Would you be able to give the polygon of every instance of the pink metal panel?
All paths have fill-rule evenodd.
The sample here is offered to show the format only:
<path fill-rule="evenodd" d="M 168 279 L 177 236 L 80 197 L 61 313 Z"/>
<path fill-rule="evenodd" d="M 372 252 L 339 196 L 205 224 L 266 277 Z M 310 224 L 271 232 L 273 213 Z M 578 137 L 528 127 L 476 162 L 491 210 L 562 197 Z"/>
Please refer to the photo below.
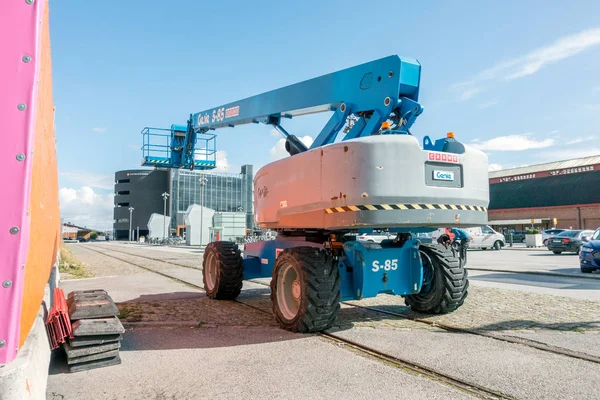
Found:
<path fill-rule="evenodd" d="M 0 209 L 0 364 L 7 363 L 15 358 L 19 344 L 19 328 L 23 290 L 23 280 L 29 242 L 29 219 L 28 210 L 31 185 L 32 155 L 39 71 L 40 65 L 39 61 L 42 21 L 47 0 L 11 0 L 2 2 L 0 16 L 0 79 L 0 131 L 2 142 L 0 146 L 0 171 L 2 171 L 2 185 L 5 191 Z"/>

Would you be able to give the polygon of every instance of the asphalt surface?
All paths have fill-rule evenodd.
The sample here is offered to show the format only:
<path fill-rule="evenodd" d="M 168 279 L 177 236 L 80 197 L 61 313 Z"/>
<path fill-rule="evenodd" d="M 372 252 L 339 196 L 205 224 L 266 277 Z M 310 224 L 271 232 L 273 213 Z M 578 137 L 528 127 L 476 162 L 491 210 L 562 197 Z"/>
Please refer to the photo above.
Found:
<path fill-rule="evenodd" d="M 580 272 L 578 254 L 566 254 L 556 255 L 546 249 L 526 249 L 517 247 L 515 250 L 506 248 L 499 251 L 487 250 L 472 250 L 468 252 L 468 259 L 469 277 L 472 284 L 487 287 L 500 288 L 544 294 L 549 294 L 574 298 L 600 301 L 600 274 L 584 274 Z M 545 274 L 560 274 L 565 276 L 553 276 Z M 599 279 L 586 279 L 591 277 Z M 514 273 L 504 272 L 513 271 Z"/>
<path fill-rule="evenodd" d="M 506 247 L 499 251 L 489 250 L 477 250 L 473 249 L 468 251 L 468 263 L 469 267 L 490 269 L 491 270 L 513 270 L 517 272 L 550 272 L 568 274 L 579 276 L 583 275 L 580 270 L 578 255 L 573 253 L 566 253 L 559 255 L 554 254 L 546 248 L 531 249 L 527 249 L 522 246 L 518 245 L 513 249 Z M 594 275 L 600 278 L 600 274 L 596 273 Z"/>

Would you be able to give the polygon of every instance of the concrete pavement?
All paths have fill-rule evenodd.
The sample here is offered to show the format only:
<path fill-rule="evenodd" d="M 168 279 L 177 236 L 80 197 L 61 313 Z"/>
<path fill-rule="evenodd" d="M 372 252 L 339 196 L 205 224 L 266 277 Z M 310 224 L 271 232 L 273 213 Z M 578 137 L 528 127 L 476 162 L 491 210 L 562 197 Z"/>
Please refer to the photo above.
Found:
<path fill-rule="evenodd" d="M 127 303 L 133 322 L 127 323 L 121 355 L 122 365 L 73 374 L 66 374 L 61 353 L 55 351 L 47 391 L 49 399 L 105 399 L 280 398 L 465 398 L 468 394 L 375 360 L 314 336 L 292 334 L 277 327 L 272 317 L 233 302 L 209 300 L 201 291 L 171 279 L 144 271 L 127 271 L 127 276 L 109 276 L 61 283 L 66 290 L 77 288 L 103 288 Z M 554 398 L 592 398 L 600 396 L 599 389 L 593 384 L 600 379 L 600 365 L 589 362 L 547 353 L 524 346 L 461 333 L 449 333 L 436 327 L 343 304 L 335 329 L 337 334 L 379 350 L 435 369 L 449 375 L 523 399 Z M 592 354 L 598 354 L 600 331 L 597 302 L 533 293 L 529 290 L 507 290 L 510 284 L 528 288 L 530 284 L 495 282 L 487 275 L 500 273 L 470 271 L 472 287 L 465 305 L 455 312 L 438 316 L 417 316 L 449 325 L 480 330 L 503 336 L 512 335 Z M 111 254 L 194 284 L 201 284 L 201 271 L 118 253 Z M 246 281 L 239 300 L 264 310 L 270 310 L 271 305 L 267 288 Z M 198 266 L 198 259 L 185 252 L 162 251 L 131 246 L 128 251 Z M 399 296 L 382 295 L 375 298 L 362 300 L 359 304 L 412 315 Z M 110 271 L 125 263 L 88 250 L 80 253 L 92 270 L 95 263 L 115 262 Z M 596 284 L 593 280 L 573 279 L 570 288 L 555 287 L 547 290 L 588 290 L 572 286 Z M 527 252 L 488 252 L 492 258 L 513 253 Z M 97 250 L 108 253 L 111 245 L 101 245 Z M 502 289 L 485 287 L 490 283 L 502 285 Z"/>

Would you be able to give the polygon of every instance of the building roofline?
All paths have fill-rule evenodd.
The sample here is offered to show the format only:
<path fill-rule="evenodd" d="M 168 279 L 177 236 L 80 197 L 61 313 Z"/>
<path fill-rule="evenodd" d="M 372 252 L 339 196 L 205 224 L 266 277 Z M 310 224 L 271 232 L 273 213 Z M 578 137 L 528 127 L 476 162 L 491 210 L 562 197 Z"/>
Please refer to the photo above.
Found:
<path fill-rule="evenodd" d="M 489 172 L 489 178 L 499 178 L 509 176 L 554 170 L 575 167 L 585 166 L 597 164 L 600 164 L 600 154 L 597 155 L 563 160 L 525 166 L 511 168 L 494 171 Z"/>

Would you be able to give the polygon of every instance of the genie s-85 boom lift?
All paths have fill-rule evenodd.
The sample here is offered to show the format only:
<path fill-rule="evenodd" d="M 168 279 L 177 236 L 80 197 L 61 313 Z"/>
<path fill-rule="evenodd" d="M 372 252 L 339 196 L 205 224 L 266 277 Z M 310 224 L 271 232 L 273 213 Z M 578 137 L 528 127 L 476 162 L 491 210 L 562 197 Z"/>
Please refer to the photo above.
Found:
<path fill-rule="evenodd" d="M 428 313 L 446 313 L 461 307 L 467 295 L 468 283 L 466 270 L 451 248 L 436 243 L 424 244 L 414 234 L 444 227 L 465 227 L 486 225 L 489 199 L 487 157 L 483 152 L 462 144 L 451 135 L 434 141 L 425 136 L 422 147 L 409 130 L 423 109 L 418 102 L 421 67 L 416 60 L 391 56 L 191 115 L 186 129 L 180 128 L 177 149 L 169 156 L 177 159 L 176 167 L 191 168 L 200 165 L 193 156 L 197 138 L 208 135 L 213 130 L 253 123 L 263 123 L 274 127 L 286 137 L 286 149 L 291 156 L 267 165 L 257 171 L 254 182 L 255 221 L 262 227 L 278 231 L 276 240 L 246 244 L 244 254 L 232 242 L 212 242 L 206 248 L 203 261 L 203 279 L 208 296 L 215 299 L 234 299 L 240 294 L 243 279 L 271 277 L 271 298 L 276 319 L 283 328 L 300 332 L 316 332 L 331 327 L 340 309 L 339 300 L 361 299 L 385 293 L 403 296 L 412 310 Z M 333 115 L 309 148 L 282 127 L 282 121 L 308 114 L 330 111 Z M 395 234 L 395 238 L 376 243 L 356 241 L 356 235 L 381 228 Z"/>

